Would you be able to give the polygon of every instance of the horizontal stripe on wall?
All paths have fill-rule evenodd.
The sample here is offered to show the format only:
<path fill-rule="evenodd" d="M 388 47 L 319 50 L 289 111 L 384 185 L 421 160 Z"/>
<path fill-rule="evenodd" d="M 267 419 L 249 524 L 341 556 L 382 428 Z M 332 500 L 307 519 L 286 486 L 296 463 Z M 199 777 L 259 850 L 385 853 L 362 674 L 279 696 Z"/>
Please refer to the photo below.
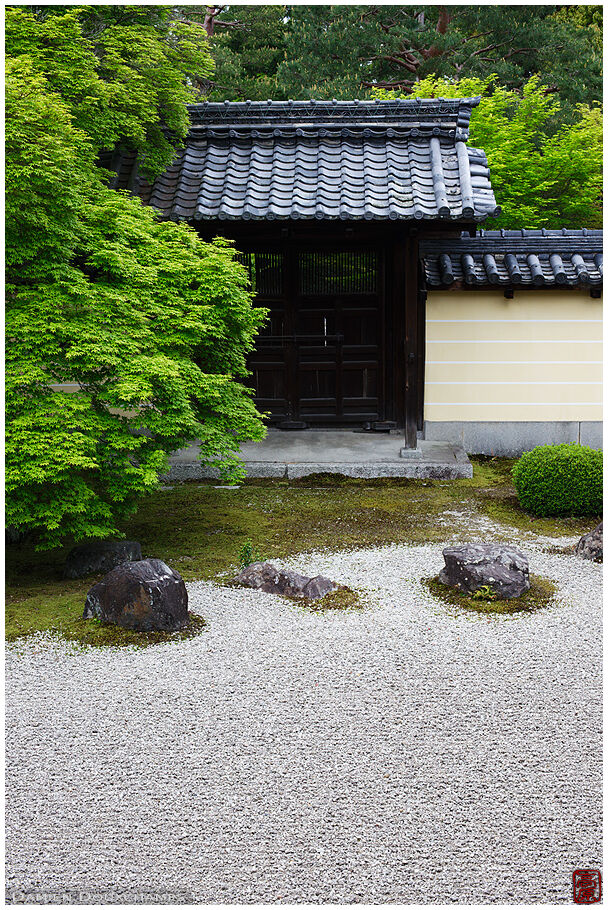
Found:
<path fill-rule="evenodd" d="M 546 338 L 549 342 L 592 342 L 601 336 L 601 324 L 578 320 L 549 322 L 519 319 L 515 320 L 502 320 L 482 319 L 475 321 L 454 321 L 443 319 L 432 321 L 430 317 L 427 326 L 427 336 L 430 341 L 442 340 L 463 341 L 472 340 L 491 344 L 503 338 L 520 342 L 538 342 Z"/>
<path fill-rule="evenodd" d="M 539 384 L 548 385 L 563 385 L 567 386 L 594 385 L 602 386 L 604 384 L 599 381 L 581 381 L 577 380 L 573 382 L 564 380 L 542 380 Z M 484 385 L 523 385 L 528 386 L 535 385 L 528 380 L 490 380 L 484 379 Z M 449 381 L 427 381 L 426 385 L 449 385 L 453 387 L 455 384 L 460 385 L 479 385 L 479 380 L 470 381 L 457 379 Z"/>
<path fill-rule="evenodd" d="M 461 404 L 457 402 L 429 405 L 425 406 L 425 419 L 429 421 L 474 421 L 494 422 L 498 421 L 571 422 L 601 420 L 602 413 L 601 406 L 596 403 L 582 402 L 575 402 L 568 404 L 557 404 L 553 402 L 541 401 L 522 406 L 521 402 L 512 402 L 490 403 L 473 406 L 469 403 Z"/>
<path fill-rule="evenodd" d="M 430 404 L 450 406 L 476 407 L 481 404 L 485 406 L 503 406 L 503 405 L 520 407 L 531 406 L 554 406 L 556 402 L 547 401 L 535 402 L 526 402 L 516 401 L 512 402 L 494 401 L 475 402 L 459 401 L 442 401 L 437 403 L 430 402 Z M 598 402 L 564 402 L 563 404 L 570 406 L 597 406 Z"/>
<path fill-rule="evenodd" d="M 469 344 L 465 342 L 441 344 L 429 343 L 426 350 L 426 379 L 459 379 L 524 379 L 537 380 L 542 376 L 548 380 L 568 378 L 586 380 L 599 380 L 602 374 L 602 341 L 598 340 L 584 345 L 565 342 L 550 344 L 536 342 L 527 344 L 517 343 Z"/>
<path fill-rule="evenodd" d="M 583 320 L 577 319 L 535 319 L 533 320 L 527 319 L 449 319 L 428 319 L 427 323 L 445 324 L 448 323 L 464 323 L 483 324 L 524 323 L 528 325 L 532 322 L 535 324 L 542 323 L 553 323 L 557 324 L 568 323 L 585 324 L 602 323 L 603 319 L 587 319 Z"/>
<path fill-rule="evenodd" d="M 532 357 L 527 361 L 506 365 L 500 362 L 483 364 L 467 361 L 444 363 L 427 362 L 425 375 L 427 383 L 439 382 L 455 386 L 464 385 L 475 386 L 481 382 L 485 385 L 501 385 L 528 384 L 532 386 L 552 384 L 593 384 L 602 385 L 602 364 L 583 362 L 576 365 L 548 364 L 539 363 Z M 472 398 L 470 388 L 464 397 Z M 559 388 L 555 388 L 555 393 L 559 394 Z"/>
<path fill-rule="evenodd" d="M 431 318 L 483 319 L 487 316 L 489 320 L 507 318 L 534 321 L 545 319 L 599 319 L 602 314 L 602 300 L 590 297 L 588 289 L 570 289 L 559 292 L 533 290 L 516 290 L 513 299 L 505 299 L 503 288 L 492 290 L 429 291 L 427 298 L 427 315 Z"/>
<path fill-rule="evenodd" d="M 470 381 L 462 382 L 457 380 L 453 382 L 428 382 L 426 397 L 428 403 L 443 403 L 465 402 L 474 405 L 500 402 L 511 403 L 518 401 L 527 407 L 531 403 L 552 402 L 558 404 L 573 404 L 577 402 L 601 402 L 602 390 L 602 383 L 580 383 L 575 381 L 559 383 L 550 381 L 522 382 L 500 382 Z"/>
<path fill-rule="evenodd" d="M 427 365 L 436 365 L 473 364 L 486 365 L 493 364 L 527 365 L 531 362 L 527 360 L 484 360 L 427 360 Z M 598 365 L 604 364 L 602 360 L 588 360 L 583 360 L 568 361 L 558 360 L 535 360 L 533 364 L 540 365 L 559 364 L 563 366 L 587 364 Z"/>
<path fill-rule="evenodd" d="M 551 344 L 602 344 L 596 340 L 578 339 L 545 339 L 541 340 L 536 338 L 519 339 L 436 339 L 427 338 L 426 344 L 469 344 L 478 343 L 487 345 L 504 344 L 534 344 L 538 345 Z"/>

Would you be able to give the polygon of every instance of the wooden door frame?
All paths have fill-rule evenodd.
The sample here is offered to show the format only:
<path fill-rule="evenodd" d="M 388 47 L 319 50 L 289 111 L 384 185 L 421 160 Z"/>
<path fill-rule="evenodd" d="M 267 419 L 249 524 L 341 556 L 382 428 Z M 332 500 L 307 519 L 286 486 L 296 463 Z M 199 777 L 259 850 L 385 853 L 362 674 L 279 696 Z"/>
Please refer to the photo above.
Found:
<path fill-rule="evenodd" d="M 244 251 L 285 250 L 288 257 L 294 257 L 297 251 L 312 245 L 338 247 L 342 242 L 346 246 L 369 242 L 383 250 L 381 301 L 384 325 L 381 376 L 383 417 L 394 421 L 404 433 L 406 447 L 416 448 L 417 432 L 423 428 L 425 350 L 425 296 L 419 263 L 419 238 L 426 233 L 442 236 L 471 228 L 471 224 L 455 222 L 439 226 L 434 223 L 412 223 L 365 221 L 360 222 L 332 221 L 226 221 L 194 222 L 197 231 L 207 240 L 219 235 L 233 239 L 237 248 Z M 289 267 L 286 271 L 286 281 L 296 283 L 296 270 Z"/>
<path fill-rule="evenodd" d="M 363 236 L 351 228 L 344 229 L 343 222 L 338 225 L 314 224 L 310 227 L 297 224 L 297 230 L 280 225 L 273 225 L 270 231 L 266 225 L 228 222 L 222 234 L 233 239 L 237 248 L 246 253 L 281 252 L 283 256 L 283 283 L 285 300 L 295 302 L 301 297 L 298 281 L 297 255 L 302 252 L 311 252 L 365 250 L 373 246 L 378 256 L 378 289 L 374 297 L 379 305 L 381 324 L 378 347 L 378 416 L 381 420 L 394 410 L 392 402 L 392 392 L 387 383 L 387 363 L 392 356 L 386 327 L 389 302 L 387 294 L 387 272 L 390 266 L 385 239 L 378 230 L 369 230 L 369 224 Z M 294 404 L 294 418 L 307 420 L 299 415 L 299 396 L 297 380 L 293 383 L 293 364 L 286 369 L 286 398 Z M 206 240 L 218 234 L 220 230 L 202 230 L 200 224 L 196 227 Z M 363 418 L 359 421 L 343 419 L 342 424 L 350 427 L 362 424 Z M 295 325 L 286 325 L 286 334 L 295 335 Z M 294 347 L 287 356 L 293 358 L 298 355 Z M 324 426 L 332 426 L 333 420 L 319 422 Z M 292 307 L 287 303 L 286 310 L 289 320 Z M 339 418 L 334 424 L 340 426 Z M 344 293 L 343 297 L 352 296 Z M 257 227 L 262 230 L 251 229 Z"/>

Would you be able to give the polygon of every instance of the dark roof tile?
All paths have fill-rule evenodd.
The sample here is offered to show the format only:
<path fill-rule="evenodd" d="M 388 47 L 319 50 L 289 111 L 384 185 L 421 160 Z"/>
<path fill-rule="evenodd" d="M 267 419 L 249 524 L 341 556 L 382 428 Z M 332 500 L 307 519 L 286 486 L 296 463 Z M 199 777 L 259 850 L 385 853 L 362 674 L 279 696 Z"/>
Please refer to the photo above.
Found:
<path fill-rule="evenodd" d="M 601 286 L 603 273 L 603 230 L 547 230 L 522 230 L 481 231 L 473 238 L 466 232 L 458 237 L 422 240 L 421 251 L 427 286 L 431 288 L 447 288 L 460 281 L 464 285 L 508 286 L 512 287 Z"/>
<path fill-rule="evenodd" d="M 481 220 L 498 213 L 484 151 L 466 147 L 470 114 L 479 99 L 416 99 L 368 102 L 244 102 L 206 103 L 190 106 L 191 131 L 174 164 L 150 186 L 130 176 L 135 160 L 112 159 L 112 168 L 118 171 L 117 184 L 123 187 L 131 187 L 167 217 L 184 219 L 295 218 Z"/>

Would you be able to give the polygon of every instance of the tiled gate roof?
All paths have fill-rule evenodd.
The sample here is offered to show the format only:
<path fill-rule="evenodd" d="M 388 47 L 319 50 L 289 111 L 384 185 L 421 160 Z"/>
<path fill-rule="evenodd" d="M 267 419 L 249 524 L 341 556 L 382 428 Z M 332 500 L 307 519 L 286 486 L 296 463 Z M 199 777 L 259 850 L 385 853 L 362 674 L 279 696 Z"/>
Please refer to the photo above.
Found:
<path fill-rule="evenodd" d="M 566 228 L 559 230 L 506 230 L 481 232 L 474 238 L 465 233 L 458 237 L 421 241 L 421 251 L 428 288 L 446 288 L 459 283 L 469 287 L 478 286 L 540 287 L 579 286 L 597 287 L 602 285 L 603 267 L 603 230 L 571 230 Z"/>
<path fill-rule="evenodd" d="M 184 147 L 170 168 L 150 186 L 142 180 L 133 180 L 130 170 L 134 160 L 113 160 L 118 176 L 115 186 L 129 186 L 167 217 L 178 220 L 271 220 L 278 219 L 417 220 L 426 219 L 480 221 L 499 212 L 490 183 L 487 161 L 483 151 L 467 147 L 470 114 L 480 99 L 328 102 L 313 101 L 204 103 L 190 106 L 191 128 Z"/>

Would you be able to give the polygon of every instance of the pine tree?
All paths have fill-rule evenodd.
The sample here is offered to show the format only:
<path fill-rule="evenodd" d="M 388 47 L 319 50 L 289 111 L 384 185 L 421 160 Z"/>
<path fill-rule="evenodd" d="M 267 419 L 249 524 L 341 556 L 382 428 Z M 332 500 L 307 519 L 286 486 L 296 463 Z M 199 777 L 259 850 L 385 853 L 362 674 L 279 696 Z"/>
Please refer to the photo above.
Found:
<path fill-rule="evenodd" d="M 560 6 L 507 6 L 500 4 L 485 6 L 471 4 L 463 6 L 289 6 L 284 60 L 277 72 L 279 90 L 290 97 L 345 98 L 368 97 L 379 88 L 410 94 L 420 80 L 430 75 L 454 79 L 494 74 L 507 89 L 521 89 L 530 75 L 539 74 L 546 91 L 559 96 L 562 118 L 573 114 L 577 104 L 602 100 L 601 33 L 595 18 L 564 16 Z"/>
<path fill-rule="evenodd" d="M 276 78 L 279 64 L 284 60 L 285 52 L 286 6 L 238 6 L 206 8 L 208 29 L 211 33 L 210 47 L 215 63 L 215 74 L 207 81 L 205 95 L 210 100 L 256 100 L 279 99 L 284 96 Z M 185 15 L 197 15 L 187 6 L 183 11 Z M 218 12 L 209 20 L 214 9 Z"/>

